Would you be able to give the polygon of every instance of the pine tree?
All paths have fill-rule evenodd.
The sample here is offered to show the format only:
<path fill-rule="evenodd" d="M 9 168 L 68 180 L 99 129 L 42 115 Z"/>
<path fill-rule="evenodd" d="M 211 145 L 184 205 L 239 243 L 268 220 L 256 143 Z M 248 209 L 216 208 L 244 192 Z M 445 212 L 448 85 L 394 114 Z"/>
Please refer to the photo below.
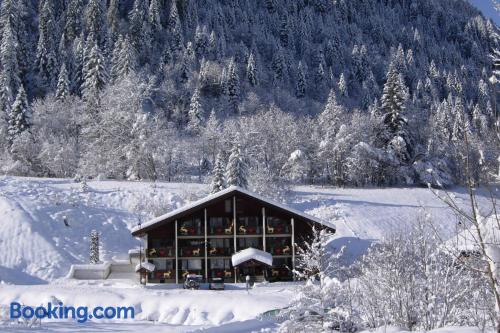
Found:
<path fill-rule="evenodd" d="M 301 62 L 299 62 L 297 72 L 297 76 L 296 89 L 295 94 L 297 98 L 302 98 L 305 96 L 307 83 L 306 82 L 305 72 Z"/>
<path fill-rule="evenodd" d="M 119 7 L 118 9 L 119 1 L 120 0 L 110 0 L 108 7 L 107 14 L 107 24 L 111 37 L 112 42 L 114 43 L 117 39 L 119 36 L 120 31 L 119 30 L 120 26 Z"/>
<path fill-rule="evenodd" d="M 116 43 L 115 48 L 113 52 L 113 61 L 112 74 L 114 80 L 122 79 L 131 73 L 136 71 L 137 65 L 136 54 L 134 49 L 132 45 L 129 40 L 128 36 L 123 37 L 119 37 Z"/>
<path fill-rule="evenodd" d="M 80 36 L 82 29 L 82 20 L 83 0 L 70 0 L 67 8 L 65 18 L 66 16 L 66 22 L 64 28 L 64 34 L 67 39 L 71 41 Z"/>
<path fill-rule="evenodd" d="M 232 149 L 226 169 L 226 178 L 228 186 L 238 186 L 244 188 L 248 188 L 247 175 L 247 165 L 239 144 L 235 144 Z"/>
<path fill-rule="evenodd" d="M 199 88 L 196 88 L 191 98 L 188 114 L 188 129 L 191 133 L 196 134 L 200 133 L 203 122 L 203 111 L 202 106 L 200 100 L 200 92 Z"/>
<path fill-rule="evenodd" d="M 231 109 L 233 113 L 237 114 L 239 109 L 240 87 L 239 82 L 239 78 L 236 65 L 233 57 L 229 64 L 228 72 L 227 85 L 228 94 L 229 102 Z"/>
<path fill-rule="evenodd" d="M 172 51 L 177 51 L 181 50 L 183 44 L 182 37 L 182 30 L 179 16 L 177 8 L 176 1 L 172 1 L 171 7 L 170 8 L 170 12 L 168 20 L 168 29 L 171 35 L 170 44 L 172 48 Z"/>
<path fill-rule="evenodd" d="M 212 173 L 212 179 L 210 187 L 210 193 L 216 193 L 224 189 L 225 187 L 224 165 L 223 156 L 220 152 L 217 156 L 214 167 Z"/>
<path fill-rule="evenodd" d="M 129 15 L 130 29 L 129 37 L 131 42 L 138 54 L 140 59 L 144 60 L 145 63 L 149 58 L 149 54 L 151 46 L 150 38 L 151 36 L 151 30 L 149 25 L 148 14 L 149 8 L 148 10 L 147 1 L 141 0 L 135 0 L 133 7 Z"/>
<path fill-rule="evenodd" d="M 406 120 L 402 115 L 405 109 L 406 96 L 405 92 L 405 88 L 396 69 L 395 65 L 391 63 L 388 70 L 386 82 L 383 89 L 383 94 L 381 99 L 382 109 L 384 113 L 384 122 L 390 129 L 394 133 L 398 131 L 406 124 Z"/>
<path fill-rule="evenodd" d="M 276 87 L 277 86 L 282 82 L 284 81 L 286 66 L 282 48 L 278 47 L 274 55 L 272 63 L 272 67 L 274 75 L 273 79 L 273 83 Z"/>
<path fill-rule="evenodd" d="M 51 5 L 51 1 L 42 1 L 41 5 L 39 21 L 39 36 L 36 55 L 36 64 L 38 71 L 39 79 L 42 85 L 44 85 L 50 88 L 54 86 L 57 73 L 56 42 L 55 38 L 56 24 L 52 6 Z"/>
<path fill-rule="evenodd" d="M 65 64 L 63 63 L 60 70 L 57 85 L 56 94 L 56 98 L 59 100 L 63 100 L 67 97 L 69 96 L 69 82 L 68 75 Z"/>
<path fill-rule="evenodd" d="M 0 119 L 5 119 L 9 116 L 13 101 L 13 93 L 9 86 L 10 77 L 2 70 L 0 73 L 0 110 L 2 113 Z"/>
<path fill-rule="evenodd" d="M 3 78 L 2 83 L 6 85 L 3 89 L 9 90 L 11 95 L 17 90 L 21 82 L 20 78 L 20 74 L 16 51 L 17 47 L 17 43 L 11 27 L 10 21 L 8 21 L 4 24 L 4 28 L 0 48 L 0 62 L 2 65 L 2 74 Z"/>
<path fill-rule="evenodd" d="M 29 111 L 27 98 L 26 93 L 23 86 L 21 85 L 11 111 L 9 115 L 8 125 L 8 129 L 9 141 L 12 143 L 17 136 L 27 130 L 30 126 L 30 115 Z"/>
<path fill-rule="evenodd" d="M 100 47 L 102 46 L 105 40 L 104 32 L 106 31 L 105 7 L 103 1 L 104 0 L 89 0 L 89 1 L 86 7 L 85 17 L 85 21 L 86 37 L 92 36 Z"/>
<path fill-rule="evenodd" d="M 97 264 L 100 262 L 99 253 L 99 234 L 97 230 L 93 229 L 90 234 L 90 263 L 93 264 Z"/>
<path fill-rule="evenodd" d="M 342 73 L 339 79 L 338 86 L 338 88 L 340 96 L 344 97 L 348 97 L 348 88 L 346 80 L 344 73 Z"/>
<path fill-rule="evenodd" d="M 251 86 L 255 86 L 254 87 L 258 85 L 257 70 L 255 58 L 253 52 L 251 52 L 249 58 L 248 56 L 247 69 L 247 78 Z"/>
<path fill-rule="evenodd" d="M 86 57 L 83 72 L 83 80 L 82 91 L 84 99 L 88 102 L 93 103 L 97 103 L 98 99 L 98 95 L 104 86 L 107 81 L 107 74 L 106 70 L 103 56 L 97 44 L 90 41 L 91 47 L 90 54 Z"/>

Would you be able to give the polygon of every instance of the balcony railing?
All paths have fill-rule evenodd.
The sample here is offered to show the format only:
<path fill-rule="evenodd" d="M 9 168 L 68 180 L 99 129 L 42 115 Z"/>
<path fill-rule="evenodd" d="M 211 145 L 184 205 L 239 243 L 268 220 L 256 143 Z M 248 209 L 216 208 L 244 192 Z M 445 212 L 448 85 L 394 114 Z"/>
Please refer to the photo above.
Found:
<path fill-rule="evenodd" d="M 160 247 L 156 248 L 148 248 L 146 252 L 146 253 L 149 258 L 162 257 L 174 257 L 175 255 L 175 248 L 173 247 Z"/>
<path fill-rule="evenodd" d="M 198 228 L 187 226 L 180 226 L 178 230 L 178 235 L 181 236 L 203 236 L 204 234 L 203 230 Z"/>
<path fill-rule="evenodd" d="M 168 280 L 175 279 L 175 271 L 173 270 L 157 270 L 159 271 L 152 272 L 150 276 L 151 279 L 157 279 L 162 280 L 160 279 Z"/>
<path fill-rule="evenodd" d="M 266 234 L 290 234 L 291 230 L 289 225 L 285 224 L 268 224 L 266 227 Z"/>
<path fill-rule="evenodd" d="M 226 224 L 228 225 L 220 226 L 209 226 L 207 229 L 208 235 L 233 235 L 234 231 L 233 226 L 232 224 Z"/>
<path fill-rule="evenodd" d="M 261 227 L 259 226 L 248 226 L 240 225 L 237 230 L 237 234 L 240 235 L 258 235 L 262 234 Z"/>
<path fill-rule="evenodd" d="M 268 249 L 271 254 L 274 255 L 291 255 L 292 253 L 292 247 L 289 245 L 268 245 Z"/>
<path fill-rule="evenodd" d="M 230 269 L 210 269 L 210 276 L 213 277 L 217 277 L 224 278 L 228 279 L 233 277 L 233 271 Z"/>
<path fill-rule="evenodd" d="M 182 257 L 203 257 L 204 255 L 204 248 L 202 247 L 180 247 L 179 252 L 179 256 Z"/>
<path fill-rule="evenodd" d="M 216 247 L 209 246 L 208 249 L 208 256 L 230 256 L 232 253 L 232 248 Z"/>

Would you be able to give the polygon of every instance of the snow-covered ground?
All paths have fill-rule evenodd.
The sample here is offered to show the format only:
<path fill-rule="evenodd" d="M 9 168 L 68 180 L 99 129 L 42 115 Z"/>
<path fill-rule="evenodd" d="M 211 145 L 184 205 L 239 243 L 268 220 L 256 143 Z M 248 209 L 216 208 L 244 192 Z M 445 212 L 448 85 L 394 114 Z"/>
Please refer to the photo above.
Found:
<path fill-rule="evenodd" d="M 79 281 L 64 279 L 72 264 L 88 264 L 90 230 L 95 229 L 101 233 L 101 260 L 125 259 L 129 249 L 138 247 L 138 241 L 131 236 L 130 231 L 137 223 L 205 196 L 208 187 L 200 184 L 164 183 L 105 181 L 88 182 L 88 189 L 82 191 L 82 185 L 68 179 L 47 179 L 12 177 L 0 177 L 0 305 L 4 306 L 15 300 L 27 304 L 38 305 L 54 297 L 68 304 L 92 307 L 98 305 L 133 305 L 137 310 L 135 321 L 89 322 L 84 325 L 73 322 L 47 322 L 42 325 L 52 332 L 78 331 L 96 331 L 190 332 L 198 329 L 207 332 L 271 332 L 275 324 L 256 320 L 256 316 L 266 311 L 286 306 L 295 288 L 293 284 L 262 285 L 248 293 L 237 285 L 228 285 L 228 291 L 216 292 L 206 290 L 189 291 L 163 286 L 138 287 L 134 282 L 125 280 Z M 336 249 L 346 244 L 348 254 L 354 259 L 374 241 L 397 229 L 404 228 L 427 215 L 431 215 L 437 229 L 445 239 L 453 234 L 457 225 L 456 217 L 428 188 L 342 189 L 311 186 L 299 186 L 294 189 L 287 201 L 290 206 L 335 224 L 338 231 L 331 246 Z M 465 207 L 467 195 L 461 188 L 452 191 L 452 196 Z M 3 326 L 0 331 L 23 331 L 22 327 Z M 477 332 L 471 329 L 451 329 L 437 332 Z M 393 328 L 386 332 L 400 332 Z M 140 211 L 150 212 L 140 215 Z"/>

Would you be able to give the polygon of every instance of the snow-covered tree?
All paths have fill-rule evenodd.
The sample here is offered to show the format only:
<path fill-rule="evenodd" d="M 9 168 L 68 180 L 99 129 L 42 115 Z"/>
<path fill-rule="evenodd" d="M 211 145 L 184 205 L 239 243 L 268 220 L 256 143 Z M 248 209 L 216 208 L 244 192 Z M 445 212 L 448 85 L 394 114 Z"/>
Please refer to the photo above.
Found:
<path fill-rule="evenodd" d="M 239 78 L 237 67 L 233 57 L 229 64 L 227 78 L 227 87 L 229 103 L 232 110 L 236 115 L 239 111 L 240 87 Z"/>
<path fill-rule="evenodd" d="M 122 79 L 131 73 L 136 71 L 137 65 L 137 60 L 136 53 L 127 35 L 124 37 L 119 37 L 115 45 L 115 48 L 113 58 L 112 74 L 114 80 Z"/>
<path fill-rule="evenodd" d="M 248 175 L 248 170 L 247 163 L 245 157 L 242 152 L 241 148 L 239 144 L 234 144 L 226 167 L 226 181 L 228 186 L 238 186 L 244 188 L 248 188 L 248 183 L 247 179 Z"/>
<path fill-rule="evenodd" d="M 64 100 L 70 93 L 70 87 L 68 75 L 65 64 L 63 63 L 60 70 L 57 85 L 56 94 L 56 98 L 60 100 Z"/>
<path fill-rule="evenodd" d="M 344 73 L 342 73 L 339 79 L 338 85 L 338 89 L 340 96 L 345 98 L 349 96 L 347 82 Z"/>
<path fill-rule="evenodd" d="M 99 255 L 99 234 L 97 230 L 93 229 L 90 234 L 90 263 L 93 264 L 97 264 L 100 262 Z"/>
<path fill-rule="evenodd" d="M 350 304 L 350 299 L 340 281 L 333 275 L 340 272 L 343 249 L 331 256 L 328 252 L 326 245 L 333 235 L 325 229 L 313 226 L 311 241 L 307 241 L 297 249 L 297 261 L 294 273 L 297 278 L 306 280 L 305 284 L 299 287 L 289 306 L 279 313 L 284 319 L 277 331 L 284 333 L 293 331 L 316 332 L 328 332 L 332 331 L 351 332 L 356 331 L 355 322 L 356 316 Z"/>
<path fill-rule="evenodd" d="M 200 133 L 201 129 L 203 125 L 204 114 L 202 106 L 200 99 L 200 91 L 197 87 L 193 93 L 189 107 L 188 116 L 188 124 L 187 128 L 191 133 L 196 134 Z"/>
<path fill-rule="evenodd" d="M 257 69 L 256 64 L 255 57 L 253 53 L 250 53 L 247 64 L 247 68 L 246 70 L 248 82 L 249 82 L 251 86 L 257 86 L 258 84 Z"/>
<path fill-rule="evenodd" d="M 83 70 L 83 79 L 82 92 L 84 99 L 91 103 L 95 103 L 98 99 L 98 94 L 104 87 L 107 80 L 107 73 L 103 56 L 97 44 L 92 43 L 88 46 L 92 48 L 91 49 L 89 54 L 85 59 L 85 64 Z"/>
<path fill-rule="evenodd" d="M 26 93 L 23 86 L 21 85 L 9 115 L 8 128 L 9 142 L 13 142 L 16 137 L 25 131 L 29 129 L 30 125 L 30 113 Z"/>
<path fill-rule="evenodd" d="M 36 53 L 36 63 L 41 86 L 46 85 L 50 88 L 55 84 L 55 80 L 57 76 L 57 67 L 58 69 L 56 53 L 57 43 L 55 37 L 56 27 L 56 23 L 51 1 L 42 1 L 40 4 L 39 35 Z"/>
<path fill-rule="evenodd" d="M 297 70 L 297 79 L 295 93 L 296 97 L 301 98 L 305 96 L 306 92 L 307 85 L 306 80 L 305 71 L 303 67 L 302 62 L 299 62 Z"/>
<path fill-rule="evenodd" d="M 212 178 L 210 186 L 210 193 L 215 193 L 220 191 L 224 189 L 225 185 L 225 175 L 224 160 L 223 156 L 220 152 L 217 156 L 212 172 Z"/>

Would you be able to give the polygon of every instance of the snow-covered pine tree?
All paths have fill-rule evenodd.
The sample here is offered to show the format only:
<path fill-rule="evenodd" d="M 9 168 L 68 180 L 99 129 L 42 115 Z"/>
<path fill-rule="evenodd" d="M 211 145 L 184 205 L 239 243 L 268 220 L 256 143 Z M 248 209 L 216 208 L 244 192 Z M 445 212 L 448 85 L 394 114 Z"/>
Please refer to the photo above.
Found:
<path fill-rule="evenodd" d="M 253 51 L 248 58 L 246 73 L 247 73 L 247 79 L 251 86 L 257 86 L 258 84 L 257 70 L 255 58 Z"/>
<path fill-rule="evenodd" d="M 117 39 L 119 35 L 120 31 L 119 32 L 120 27 L 119 6 L 119 0 L 110 0 L 109 3 L 106 16 L 107 20 L 107 24 L 111 40 L 113 44 Z"/>
<path fill-rule="evenodd" d="M 345 98 L 349 96 L 348 91 L 348 87 L 345 75 L 346 74 L 342 73 L 339 79 L 338 84 L 338 88 L 339 94 L 340 96 Z"/>
<path fill-rule="evenodd" d="M 212 171 L 212 178 L 210 186 L 210 193 L 215 193 L 220 191 L 224 189 L 225 187 L 225 177 L 224 172 L 225 172 L 223 155 L 220 152 L 217 156 L 214 167 Z"/>
<path fill-rule="evenodd" d="M 388 70 L 386 82 L 383 89 L 383 94 L 381 98 L 381 105 L 383 113 L 383 121 L 385 125 L 387 133 L 382 134 L 382 140 L 386 142 L 386 145 L 389 151 L 393 151 L 401 162 L 409 162 L 413 149 L 411 142 L 410 134 L 407 128 L 408 121 L 403 115 L 405 109 L 405 105 L 407 97 L 406 89 L 402 77 L 397 71 L 395 63 L 391 62 Z"/>
<path fill-rule="evenodd" d="M 182 33 L 182 29 L 178 11 L 177 9 L 177 5 L 176 1 L 172 1 L 167 25 L 170 33 L 170 45 L 173 52 L 180 51 L 182 48 L 183 42 Z"/>
<path fill-rule="evenodd" d="M 234 144 L 229 157 L 228 163 L 226 167 L 226 181 L 228 186 L 238 186 L 244 188 L 248 188 L 248 183 L 247 179 L 248 175 L 248 169 L 246 161 L 239 144 Z"/>
<path fill-rule="evenodd" d="M 304 69 L 301 61 L 300 60 L 298 65 L 297 72 L 297 78 L 296 85 L 295 94 L 297 98 L 302 98 L 305 96 L 307 84 L 306 81 L 305 71 Z"/>
<path fill-rule="evenodd" d="M 93 36 L 98 46 L 102 47 L 105 40 L 106 25 L 105 10 L 104 0 L 89 0 L 86 6 L 85 17 L 85 37 Z"/>
<path fill-rule="evenodd" d="M 68 74 L 66 69 L 66 65 L 63 63 L 60 70 L 57 85 L 56 93 L 55 95 L 57 100 L 63 100 L 67 97 L 68 97 L 70 93 L 69 88 L 70 85 L 69 82 Z"/>
<path fill-rule="evenodd" d="M 36 64 L 41 87 L 47 87 L 49 89 L 55 85 L 55 80 L 57 76 L 57 65 L 56 48 L 57 42 L 55 37 L 56 27 L 56 23 L 51 1 L 43 1 L 39 3 L 41 7 L 39 21 L 39 35 L 36 53 Z"/>
<path fill-rule="evenodd" d="M 30 125 L 30 115 L 28 103 L 26 93 L 22 84 L 19 88 L 17 96 L 12 107 L 12 109 L 9 115 L 8 126 L 8 130 L 9 142 L 13 142 L 16 137 L 20 134 L 29 129 Z"/>
<path fill-rule="evenodd" d="M 83 70 L 83 78 L 82 93 L 85 100 L 94 105 L 98 103 L 99 93 L 107 81 L 107 74 L 103 56 L 97 44 L 92 41 L 88 41 L 87 47 L 91 47 L 90 52 L 86 58 Z"/>
<path fill-rule="evenodd" d="M 203 111 L 200 99 L 201 99 L 200 92 L 199 88 L 195 88 L 191 100 L 189 107 L 188 116 L 188 123 L 187 127 L 188 131 L 194 134 L 199 134 L 203 125 Z"/>
<path fill-rule="evenodd" d="M 227 87 L 229 103 L 231 110 L 234 114 L 237 114 L 239 110 L 240 86 L 238 73 L 237 66 L 235 62 L 234 58 L 232 58 L 229 64 L 227 78 Z"/>
<path fill-rule="evenodd" d="M 99 234 L 97 230 L 93 229 L 90 234 L 90 263 L 93 264 L 97 264 L 100 262 L 99 253 Z"/>
<path fill-rule="evenodd" d="M 113 52 L 113 62 L 112 71 L 113 79 L 116 80 L 122 79 L 131 73 L 135 72 L 137 67 L 137 59 L 135 50 L 130 41 L 128 36 L 120 36 L 115 45 L 115 49 Z"/>
<path fill-rule="evenodd" d="M 131 43 L 137 52 L 138 56 L 142 64 L 150 59 L 151 43 L 151 29 L 149 24 L 148 15 L 149 10 L 147 1 L 139 0 L 135 0 L 131 11 L 129 14 L 129 33 L 128 37 Z"/>
<path fill-rule="evenodd" d="M 9 20 L 3 24 L 3 29 L 2 38 L 0 46 L 0 62 L 2 65 L 2 72 L 3 78 L 2 85 L 6 85 L 3 89 L 9 90 L 11 94 L 14 94 L 17 90 L 21 82 L 20 77 L 20 73 L 16 49 L 17 51 L 18 44 L 12 30 L 12 25 Z"/>
<path fill-rule="evenodd" d="M 83 0 L 70 0 L 67 7 L 65 15 L 66 20 L 64 28 L 64 33 L 67 39 L 71 41 L 80 36 L 82 29 L 82 20 Z"/>

